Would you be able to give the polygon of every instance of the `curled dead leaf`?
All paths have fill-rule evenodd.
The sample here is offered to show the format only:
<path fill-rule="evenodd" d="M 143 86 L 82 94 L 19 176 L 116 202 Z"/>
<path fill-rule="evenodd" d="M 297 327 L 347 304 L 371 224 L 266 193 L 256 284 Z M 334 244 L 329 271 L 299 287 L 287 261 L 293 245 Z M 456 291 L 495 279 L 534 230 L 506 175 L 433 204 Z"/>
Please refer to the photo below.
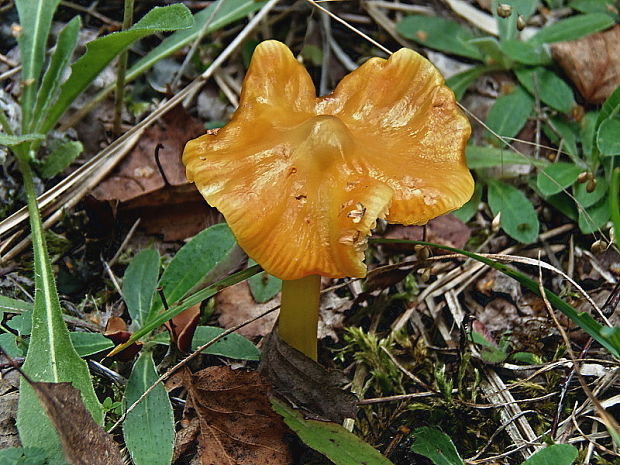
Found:
<path fill-rule="evenodd" d="M 352 393 L 341 389 L 348 381 L 341 372 L 327 369 L 282 341 L 275 329 L 264 341 L 263 350 L 259 371 L 271 382 L 275 391 L 285 398 L 297 408 L 301 408 L 307 416 L 317 419 L 325 419 L 340 423 L 346 418 L 355 418 L 357 411 L 357 397 Z"/>
<path fill-rule="evenodd" d="M 620 24 L 604 32 L 595 33 L 574 41 L 558 42 L 551 45 L 551 49 L 553 57 L 567 74 L 578 89 L 584 99 L 591 103 L 602 103 L 620 84 Z"/>

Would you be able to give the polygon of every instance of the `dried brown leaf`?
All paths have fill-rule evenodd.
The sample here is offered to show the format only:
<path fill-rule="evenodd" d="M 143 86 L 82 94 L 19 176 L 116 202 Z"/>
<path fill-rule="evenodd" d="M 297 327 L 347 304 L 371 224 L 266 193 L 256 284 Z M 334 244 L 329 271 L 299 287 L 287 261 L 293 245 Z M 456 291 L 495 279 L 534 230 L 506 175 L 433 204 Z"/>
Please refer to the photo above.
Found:
<path fill-rule="evenodd" d="M 82 402 L 80 392 L 67 382 L 59 383 L 31 382 L 31 384 L 53 424 L 59 436 L 67 461 L 71 465 L 123 465 L 123 459 L 119 448 L 112 438 L 101 426 L 96 423 Z"/>
<path fill-rule="evenodd" d="M 171 340 L 178 348 L 182 352 L 189 352 L 191 348 L 191 344 L 194 333 L 200 319 L 200 303 L 189 308 L 165 323 L 165 326 L 170 334 Z"/>
<path fill-rule="evenodd" d="M 306 415 L 319 419 L 325 419 L 340 423 L 346 418 L 355 418 L 357 411 L 357 399 L 355 395 L 341 388 L 348 381 L 340 371 L 329 370 L 283 342 L 274 330 L 264 341 L 263 350 L 259 371 L 271 382 L 275 391 L 297 407 L 305 410 Z"/>
<path fill-rule="evenodd" d="M 577 40 L 564 42 L 558 42 L 551 45 L 552 56 L 560 65 L 573 82 L 585 100 L 591 103 L 602 103 L 620 84 L 620 24 L 604 32 L 595 33 Z"/>
<path fill-rule="evenodd" d="M 127 323 L 121 317 L 110 317 L 107 322 L 105 332 L 104 330 L 104 335 L 118 345 L 124 343 L 130 338 L 131 334 L 128 330 Z M 132 344 L 114 356 L 114 358 L 123 361 L 129 361 L 141 350 L 143 343 L 139 341 Z"/>
<path fill-rule="evenodd" d="M 202 465 L 283 465 L 292 464 L 292 456 L 285 438 L 289 431 L 280 416 L 273 412 L 268 398 L 269 386 L 258 373 L 231 369 L 227 367 L 209 367 L 192 375 L 189 371 L 185 372 L 185 384 L 188 394 L 184 421 L 193 429 L 191 417 L 197 418 L 200 429 L 198 435 L 198 452 Z M 177 445 L 187 447 L 187 437 L 178 438 Z M 195 433 L 190 429 L 184 436 L 190 436 Z"/>
<path fill-rule="evenodd" d="M 185 169 L 180 160 L 183 147 L 186 141 L 205 132 L 202 123 L 188 114 L 183 107 L 179 105 L 165 115 L 158 124 L 148 128 L 136 146 L 115 169 L 112 173 L 93 190 L 92 197 L 98 201 L 119 203 L 116 213 L 121 220 L 133 221 L 138 217 L 142 218 L 141 227 L 150 233 L 163 234 L 166 241 L 180 240 L 194 235 L 206 227 L 221 221 L 221 216 L 206 204 L 194 186 L 189 184 L 185 176 Z M 157 153 L 156 149 L 158 144 L 163 145 Z M 101 208 L 91 205 L 95 209 Z"/>
<path fill-rule="evenodd" d="M 221 326 L 227 329 L 255 317 L 275 305 L 279 305 L 279 296 L 272 300 L 263 304 L 257 304 L 251 294 L 248 283 L 244 281 L 240 283 L 221 290 L 216 296 L 216 310 L 220 313 L 218 321 Z M 262 318 L 239 329 L 237 332 L 247 337 L 252 338 L 266 335 L 272 330 L 278 315 L 277 311 L 269 314 Z"/>

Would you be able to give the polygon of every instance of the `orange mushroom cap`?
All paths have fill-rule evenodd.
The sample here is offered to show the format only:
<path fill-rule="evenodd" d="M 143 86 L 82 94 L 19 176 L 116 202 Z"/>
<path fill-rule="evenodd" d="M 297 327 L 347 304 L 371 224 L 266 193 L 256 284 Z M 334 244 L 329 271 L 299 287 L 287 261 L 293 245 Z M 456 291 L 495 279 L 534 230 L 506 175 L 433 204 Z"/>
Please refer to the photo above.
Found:
<path fill-rule="evenodd" d="M 465 146 L 471 131 L 468 121 L 458 108 L 452 91 L 446 86 L 440 73 L 430 62 L 412 50 L 402 48 L 388 59 L 373 58 L 345 77 L 331 94 L 317 98 L 311 77 L 284 44 L 271 40 L 257 45 L 244 83 L 239 106 L 230 122 L 215 135 L 206 134 L 187 143 L 183 156 L 188 179 L 194 182 L 206 200 L 223 213 L 240 246 L 269 273 L 283 279 L 297 279 L 313 274 L 334 277 L 364 277 L 367 271 L 363 261 L 367 238 L 379 217 L 395 223 L 420 225 L 435 217 L 460 207 L 472 196 L 473 180 L 465 162 Z"/>

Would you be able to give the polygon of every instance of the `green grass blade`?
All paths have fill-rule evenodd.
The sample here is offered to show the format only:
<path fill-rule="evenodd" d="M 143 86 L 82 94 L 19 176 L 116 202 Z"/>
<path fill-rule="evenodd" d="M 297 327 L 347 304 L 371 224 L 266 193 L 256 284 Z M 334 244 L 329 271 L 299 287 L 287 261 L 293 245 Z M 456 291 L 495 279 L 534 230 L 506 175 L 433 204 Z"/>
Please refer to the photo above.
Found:
<path fill-rule="evenodd" d="M 227 224 L 221 223 L 205 229 L 195 236 L 178 251 L 163 273 L 159 284 L 169 304 L 173 304 L 185 297 L 191 290 L 204 283 L 212 282 L 216 279 L 213 275 L 226 268 L 230 269 L 229 264 L 238 261 L 238 254 L 239 250 L 235 238 Z M 152 305 L 149 315 L 157 314 L 164 307 L 160 298 L 155 298 Z M 148 321 L 150 317 L 143 320 Z"/>
<path fill-rule="evenodd" d="M 23 86 L 21 101 L 22 115 L 22 132 L 26 132 L 32 118 L 38 82 L 45 58 L 48 36 L 53 16 L 60 0 L 16 0 L 16 4 L 21 28 L 18 40 L 22 64 L 22 71 L 21 78 Z"/>
<path fill-rule="evenodd" d="M 579 312 L 551 291 L 545 289 L 545 294 L 551 305 L 562 312 L 580 327 L 595 340 L 608 350 L 615 358 L 620 358 L 620 327 L 604 327 L 586 312 Z M 541 296 L 540 290 L 538 282 L 531 279 L 520 272 L 504 264 L 496 262 L 492 260 L 474 253 L 446 246 L 421 241 L 417 241 L 393 239 L 371 239 L 371 243 L 396 243 L 428 246 L 450 251 L 454 253 L 460 254 L 485 264 L 495 269 L 516 280 L 522 285 L 536 295 Z"/>
<path fill-rule="evenodd" d="M 191 14 L 183 4 L 176 4 L 165 7 L 157 7 L 148 12 L 142 19 L 131 28 L 125 31 L 116 32 L 89 42 L 86 53 L 72 65 L 72 71 L 70 77 L 62 86 L 58 99 L 51 108 L 47 117 L 41 127 L 43 133 L 52 129 L 61 116 L 75 99 L 112 60 L 135 41 L 153 33 L 180 29 L 190 27 L 193 22 Z"/>
<path fill-rule="evenodd" d="M 35 299 L 32 317 L 32 332 L 29 347 L 23 369 L 34 381 L 56 382 L 70 382 L 81 391 L 83 402 L 99 424 L 103 421 L 103 413 L 94 391 L 86 363 L 77 354 L 71 342 L 68 330 L 64 322 L 44 236 L 32 178 L 32 173 L 27 161 L 19 157 L 20 167 L 24 177 L 24 184 L 27 194 L 34 253 L 35 275 Z M 27 447 L 36 447 L 44 449 L 53 457 L 52 464 L 64 464 L 64 457 L 56 431 L 43 410 L 35 393 L 28 383 L 22 382 L 20 388 L 20 396 L 18 408 L 17 424 L 22 444 Z"/>
<path fill-rule="evenodd" d="M 21 300 L 15 299 L 0 295 L 0 311 L 15 311 L 19 313 L 32 310 L 33 306 L 32 303 L 26 302 Z"/>
<path fill-rule="evenodd" d="M 207 34 L 213 32 L 258 10 L 266 3 L 252 0 L 220 0 L 213 3 L 207 8 L 194 15 L 194 25 L 190 28 L 175 32 L 167 38 L 163 40 L 160 44 L 139 60 L 128 70 L 126 77 L 126 81 L 132 80 L 149 69 L 156 63 L 162 59 L 170 55 L 182 47 L 189 44 L 197 38 L 205 24 L 211 16 L 214 10 L 220 2 L 224 1 L 224 3 L 219 9 L 206 31 Z"/>
<path fill-rule="evenodd" d="M 32 123 L 30 127 L 35 128 L 41 126 L 51 105 L 54 101 L 57 95 L 65 69 L 66 69 L 77 45 L 78 35 L 81 24 L 80 16 L 76 16 L 63 28 L 58 37 L 55 49 L 50 59 L 49 65 L 42 79 L 41 85 L 37 93 L 33 114 Z"/>
<path fill-rule="evenodd" d="M 189 44 L 196 39 L 205 23 L 210 17 L 213 10 L 220 1 L 225 1 L 205 33 L 213 32 L 260 9 L 266 2 L 262 1 L 258 2 L 251 0 L 219 0 L 208 7 L 194 15 L 194 26 L 188 29 L 177 31 L 165 39 L 156 47 L 131 66 L 126 75 L 125 82 L 131 81 L 148 70 L 160 60 L 169 56 L 181 48 Z M 89 106 L 101 101 L 114 90 L 115 85 L 109 85 L 94 96 Z"/>
<path fill-rule="evenodd" d="M 245 280 L 262 271 L 260 266 L 256 265 L 245 270 L 236 273 L 209 286 L 189 296 L 176 304 L 171 305 L 169 309 L 152 317 L 124 343 L 118 346 L 108 354 L 108 357 L 112 356 L 138 340 L 149 334 L 149 333 L 185 310 L 213 296 L 222 289 L 233 285 Z"/>
<path fill-rule="evenodd" d="M 159 383 L 127 416 L 123 425 L 123 433 L 126 446 L 135 465 L 170 465 L 172 458 L 175 433 L 173 410 L 167 393 L 162 383 Z M 151 350 L 143 350 L 134 365 L 126 388 L 125 399 L 126 406 L 132 405 L 159 377 L 154 362 Z"/>
<path fill-rule="evenodd" d="M 16 135 L 0 133 L 0 145 L 4 145 L 10 147 L 14 147 L 23 143 L 36 141 L 45 139 L 45 135 L 41 134 L 26 134 Z"/>

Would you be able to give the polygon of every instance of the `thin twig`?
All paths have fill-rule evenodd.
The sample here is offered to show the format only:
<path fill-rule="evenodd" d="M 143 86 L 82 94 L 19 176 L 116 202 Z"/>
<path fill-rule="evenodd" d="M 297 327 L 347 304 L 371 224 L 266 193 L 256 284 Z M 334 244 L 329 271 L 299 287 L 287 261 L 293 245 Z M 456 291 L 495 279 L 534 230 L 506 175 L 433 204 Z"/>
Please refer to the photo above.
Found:
<path fill-rule="evenodd" d="M 124 99 L 125 76 L 127 68 L 128 50 L 123 50 L 119 56 L 118 60 L 115 99 L 115 107 L 113 123 L 113 133 L 118 136 L 121 132 L 121 124 Z M 125 31 L 131 27 L 133 22 L 134 0 L 124 0 L 124 13 L 122 29 Z"/>
<path fill-rule="evenodd" d="M 542 281 L 542 267 L 539 267 L 539 291 L 545 304 L 546 309 L 553 320 L 563 339 L 569 356 L 573 362 L 574 370 L 576 376 L 585 394 L 593 405 L 595 410 L 600 417 L 607 428 L 612 430 L 618 435 L 620 435 L 620 426 L 614 417 L 607 412 L 594 395 L 580 372 L 578 362 L 572 348 L 571 342 L 564 328 L 559 322 L 551 305 L 546 295 L 546 291 Z"/>

